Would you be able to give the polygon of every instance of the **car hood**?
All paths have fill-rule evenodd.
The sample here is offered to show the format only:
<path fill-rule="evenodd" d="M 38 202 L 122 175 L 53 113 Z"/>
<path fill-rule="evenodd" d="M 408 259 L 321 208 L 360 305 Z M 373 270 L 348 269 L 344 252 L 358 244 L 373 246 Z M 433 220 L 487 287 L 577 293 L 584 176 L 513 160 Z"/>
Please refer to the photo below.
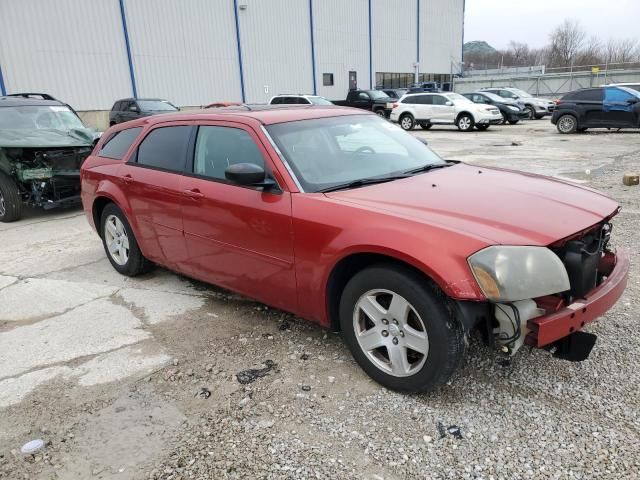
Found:
<path fill-rule="evenodd" d="M 69 131 L 65 131 L 49 129 L 27 130 L 9 130 L 5 129 L 0 131 L 0 148 L 43 148 L 92 146 L 94 141 L 100 134 L 90 129 L 73 129 Z"/>
<path fill-rule="evenodd" d="M 331 199 L 360 206 L 384 214 L 397 216 L 468 235 L 491 244 L 526 245 L 546 246 L 586 229 L 617 213 L 619 206 L 614 200 L 594 190 L 556 179 L 532 174 L 493 168 L 479 167 L 460 163 L 453 166 L 416 175 L 412 177 L 350 190 L 339 191 L 325 194 Z"/>

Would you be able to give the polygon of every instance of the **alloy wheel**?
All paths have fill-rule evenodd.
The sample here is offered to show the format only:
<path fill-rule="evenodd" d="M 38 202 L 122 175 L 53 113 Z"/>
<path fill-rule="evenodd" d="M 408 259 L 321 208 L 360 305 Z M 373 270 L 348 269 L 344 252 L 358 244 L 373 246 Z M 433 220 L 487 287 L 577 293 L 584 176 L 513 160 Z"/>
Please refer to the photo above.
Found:
<path fill-rule="evenodd" d="M 369 291 L 362 295 L 356 303 L 353 314 L 353 322 L 355 335 L 359 346 L 373 365 L 387 374 L 397 377 L 405 377 L 413 375 L 421 370 L 427 358 L 429 351 L 429 340 L 424 322 L 415 309 L 405 298 L 394 292 L 388 290 L 378 289 Z"/>
<path fill-rule="evenodd" d="M 106 220 L 104 232 L 107 248 L 111 257 L 118 265 L 122 266 L 126 265 L 129 259 L 130 248 L 129 241 L 125 227 L 121 220 L 116 215 L 109 215 Z"/>
<path fill-rule="evenodd" d="M 471 127 L 471 120 L 468 116 L 464 116 L 462 117 L 461 117 L 458 123 L 459 126 L 461 130 L 469 130 Z"/>
<path fill-rule="evenodd" d="M 575 121 L 572 116 L 566 115 L 560 119 L 558 123 L 558 127 L 562 133 L 568 133 L 572 132 L 575 127 Z"/>
<path fill-rule="evenodd" d="M 402 118 L 401 123 L 401 127 L 405 130 L 410 130 L 412 126 L 412 122 L 413 123 L 410 117 L 406 116 Z"/>

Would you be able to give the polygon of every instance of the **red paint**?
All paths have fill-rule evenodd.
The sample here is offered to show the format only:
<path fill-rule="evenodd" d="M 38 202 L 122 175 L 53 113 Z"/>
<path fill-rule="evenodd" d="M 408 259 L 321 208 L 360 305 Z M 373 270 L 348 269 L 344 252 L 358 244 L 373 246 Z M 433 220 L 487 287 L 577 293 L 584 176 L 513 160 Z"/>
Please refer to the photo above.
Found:
<path fill-rule="evenodd" d="M 128 218 L 145 256 L 178 272 L 224 287 L 329 326 L 327 283 L 336 264 L 350 255 L 367 252 L 385 255 L 414 266 L 433 279 L 449 297 L 456 299 L 485 301 L 466 261 L 476 251 L 494 244 L 527 245 L 550 245 L 613 216 L 620 207 L 612 199 L 592 190 L 535 175 L 492 168 L 480 168 L 463 164 L 392 182 L 328 194 L 300 192 L 261 127 L 273 123 L 334 116 L 363 115 L 362 111 L 337 107 L 313 107 L 256 111 L 234 110 L 173 114 L 149 117 L 115 126 L 105 133 L 94 154 L 113 131 L 140 125 L 144 129 L 122 162 L 90 156 L 82 167 L 82 195 L 85 211 L 93 224 L 92 211 L 96 199 L 103 196 L 118 204 Z M 248 131 L 264 155 L 266 167 L 272 171 L 283 192 L 266 192 L 185 175 L 148 169 L 124 163 L 151 128 L 183 124 L 232 126 Z M 619 281 L 617 289 L 598 288 L 605 294 L 596 305 L 611 307 L 624 287 Z M 629 269 L 623 258 L 615 270 Z M 593 311 L 603 313 L 602 307 L 594 306 Z"/>

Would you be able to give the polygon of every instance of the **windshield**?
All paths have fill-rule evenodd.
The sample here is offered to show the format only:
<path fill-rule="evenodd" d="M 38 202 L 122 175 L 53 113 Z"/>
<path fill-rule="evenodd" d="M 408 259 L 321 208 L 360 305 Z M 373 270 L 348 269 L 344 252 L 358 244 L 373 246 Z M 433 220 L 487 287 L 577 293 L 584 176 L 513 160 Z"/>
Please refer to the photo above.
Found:
<path fill-rule="evenodd" d="M 306 98 L 313 104 L 316 105 L 333 105 L 333 103 L 325 98 L 324 97 L 316 96 L 310 96 Z"/>
<path fill-rule="evenodd" d="M 490 92 L 482 92 L 482 95 L 486 96 L 486 97 L 495 102 L 502 103 L 503 103 L 508 100 Z"/>
<path fill-rule="evenodd" d="M 459 94 L 455 93 L 449 93 L 444 96 L 454 102 L 473 103 L 470 99 Z"/>
<path fill-rule="evenodd" d="M 350 115 L 276 124 L 266 127 L 305 191 L 316 192 L 354 181 L 400 175 L 407 171 L 434 164 L 441 165 L 446 163 L 424 144 L 398 127 L 374 115 Z"/>
<path fill-rule="evenodd" d="M 86 128 L 75 113 L 65 106 L 60 105 L 44 106 L 30 106 L 0 107 L 0 129 L 27 130 L 55 130 L 68 131 L 74 129 L 84 129 Z"/>
<path fill-rule="evenodd" d="M 380 99 L 385 99 L 389 98 L 387 94 L 382 91 L 374 90 L 368 91 L 368 92 L 371 98 L 375 100 Z"/>
<path fill-rule="evenodd" d="M 638 98 L 640 98 L 640 91 L 639 91 L 627 86 L 623 87 L 617 87 L 624 91 Z"/>
<path fill-rule="evenodd" d="M 530 98 L 533 96 L 527 92 L 516 88 L 513 88 L 509 90 L 519 97 L 524 98 Z"/>
<path fill-rule="evenodd" d="M 138 100 L 138 104 L 142 112 L 143 111 L 178 111 L 177 107 L 173 106 L 170 102 L 161 100 Z"/>

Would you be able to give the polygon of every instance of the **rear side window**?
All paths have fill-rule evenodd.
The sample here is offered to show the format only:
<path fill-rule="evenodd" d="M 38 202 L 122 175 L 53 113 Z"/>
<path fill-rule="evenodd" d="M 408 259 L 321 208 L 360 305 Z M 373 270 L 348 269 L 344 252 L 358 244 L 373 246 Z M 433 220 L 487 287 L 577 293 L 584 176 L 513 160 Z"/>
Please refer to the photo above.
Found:
<path fill-rule="evenodd" d="M 137 163 L 146 166 L 171 171 L 182 172 L 185 166 L 186 152 L 192 128 L 191 126 L 173 126 L 169 127 L 163 127 L 154 129 L 147 135 L 138 148 L 137 155 Z"/>
<path fill-rule="evenodd" d="M 603 93 L 602 89 L 591 89 L 589 90 L 585 90 L 573 92 L 568 94 L 563 97 L 563 100 L 568 101 L 603 101 Z"/>
<path fill-rule="evenodd" d="M 118 131 L 103 144 L 98 156 L 120 160 L 124 158 L 124 156 L 141 131 L 143 127 L 137 127 Z"/>
<path fill-rule="evenodd" d="M 433 95 L 431 97 L 434 105 L 445 105 L 448 100 L 444 97 L 440 95 Z"/>
<path fill-rule="evenodd" d="M 273 98 L 273 101 L 272 99 L 271 104 L 275 105 L 277 104 L 281 104 L 283 103 L 283 99 L 280 97 L 275 97 L 277 98 Z"/>

